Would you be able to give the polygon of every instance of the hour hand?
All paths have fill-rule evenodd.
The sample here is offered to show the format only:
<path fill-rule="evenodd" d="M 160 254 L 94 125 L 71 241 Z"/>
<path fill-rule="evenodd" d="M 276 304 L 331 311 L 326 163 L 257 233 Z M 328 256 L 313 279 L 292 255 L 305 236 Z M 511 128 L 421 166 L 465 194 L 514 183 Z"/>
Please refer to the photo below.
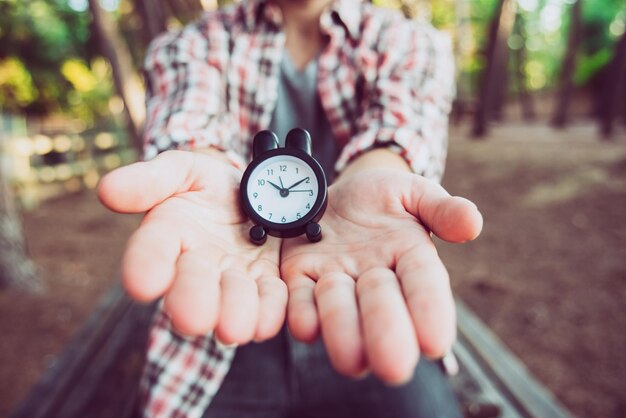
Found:
<path fill-rule="evenodd" d="M 284 189 L 283 188 L 268 180 L 266 181 L 275 188 L 280 191 Z"/>

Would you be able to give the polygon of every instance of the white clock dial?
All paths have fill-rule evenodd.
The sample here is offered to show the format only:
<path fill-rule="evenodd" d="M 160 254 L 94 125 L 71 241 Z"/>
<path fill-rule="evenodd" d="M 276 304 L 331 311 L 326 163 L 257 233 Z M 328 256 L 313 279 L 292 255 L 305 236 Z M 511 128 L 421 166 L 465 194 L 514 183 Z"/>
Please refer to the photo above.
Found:
<path fill-rule="evenodd" d="M 295 222 L 304 217 L 311 211 L 318 196 L 319 186 L 315 173 L 309 165 L 300 159 L 292 156 L 284 155 L 271 157 L 264 161 L 252 171 L 248 181 L 247 192 L 248 199 L 253 210 L 264 219 L 273 223 L 284 224 Z"/>

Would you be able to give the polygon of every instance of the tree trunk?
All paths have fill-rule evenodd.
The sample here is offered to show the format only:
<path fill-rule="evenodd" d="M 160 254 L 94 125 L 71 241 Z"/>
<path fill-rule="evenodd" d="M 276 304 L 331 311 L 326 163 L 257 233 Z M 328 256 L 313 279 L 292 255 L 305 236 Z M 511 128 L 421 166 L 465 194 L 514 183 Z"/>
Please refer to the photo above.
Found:
<path fill-rule="evenodd" d="M 624 123 L 626 123 L 626 106 L 624 102 L 626 95 L 626 32 L 616 44 L 614 56 L 609 68 L 609 74 L 605 82 L 604 90 L 603 111 L 601 115 L 601 131 L 603 138 L 608 139 L 612 136 L 615 121 L 620 112 L 624 118 Z"/>
<path fill-rule="evenodd" d="M 479 94 L 476 109 L 472 135 L 477 138 L 485 136 L 487 132 L 487 123 L 493 112 L 499 113 L 506 89 L 506 79 L 508 55 L 508 49 L 507 40 L 511 33 L 515 16 L 515 0 L 499 0 L 490 24 L 485 56 L 486 60 L 486 66 L 482 74 Z"/>
<path fill-rule="evenodd" d="M 151 0 L 133 0 L 136 8 L 143 22 L 144 41 L 146 45 L 158 35 L 167 29 L 167 20 L 173 17 L 183 24 L 195 19 L 209 6 L 217 7 L 219 3 L 217 0 L 210 1 L 194 0 L 161 0 L 157 1 Z"/>
<path fill-rule="evenodd" d="M 203 10 L 203 6 L 201 0 L 165 0 L 169 5 L 171 11 L 174 16 L 181 22 L 185 23 L 197 18 Z"/>
<path fill-rule="evenodd" d="M 0 132 L 0 289 L 8 287 L 16 287 L 34 291 L 41 289 L 41 284 L 38 279 L 36 265 L 26 256 L 26 248 L 22 233 L 20 218 L 14 203 L 14 197 L 6 174 L 3 147 L 4 149 L 3 139 Z"/>
<path fill-rule="evenodd" d="M 144 45 L 147 45 L 158 35 L 166 30 L 167 13 L 164 9 L 162 1 L 144 0 L 135 0 L 136 9 L 141 18 L 143 23 L 142 28 Z"/>
<path fill-rule="evenodd" d="M 469 75 L 463 70 L 465 62 L 472 53 L 472 41 L 473 37 L 471 24 L 470 5 L 469 0 L 455 0 L 456 37 L 454 37 L 455 45 L 455 62 L 457 86 L 457 94 L 451 118 L 454 124 L 460 124 L 464 116 L 471 98 L 471 80 Z"/>
<path fill-rule="evenodd" d="M 560 129 L 564 128 L 567 122 L 567 115 L 569 105 L 573 91 L 573 74 L 576 67 L 576 55 L 581 39 L 581 33 L 582 19 L 581 14 L 582 0 L 577 0 L 571 7 L 571 19 L 569 31 L 568 43 L 564 59 L 560 79 L 560 85 L 557 95 L 557 99 L 552 120 L 552 125 L 556 128 Z"/>
<path fill-rule="evenodd" d="M 141 131 L 145 116 L 144 91 L 138 75 L 133 66 L 130 50 L 120 35 L 116 24 L 108 13 L 100 7 L 98 0 L 89 0 L 90 9 L 92 14 L 93 24 L 100 42 L 102 55 L 110 62 L 116 90 L 124 102 L 129 132 L 137 149 L 141 149 L 142 145 L 141 136 Z"/>
<path fill-rule="evenodd" d="M 519 47 L 515 49 L 513 55 L 515 67 L 515 73 L 517 84 L 519 98 L 522 110 L 522 116 L 525 121 L 534 121 L 536 116 L 532 97 L 527 88 L 526 74 L 524 70 L 526 63 L 526 44 L 527 36 L 525 28 L 525 19 L 522 13 L 518 12 L 513 32 L 518 35 L 521 41 Z"/>

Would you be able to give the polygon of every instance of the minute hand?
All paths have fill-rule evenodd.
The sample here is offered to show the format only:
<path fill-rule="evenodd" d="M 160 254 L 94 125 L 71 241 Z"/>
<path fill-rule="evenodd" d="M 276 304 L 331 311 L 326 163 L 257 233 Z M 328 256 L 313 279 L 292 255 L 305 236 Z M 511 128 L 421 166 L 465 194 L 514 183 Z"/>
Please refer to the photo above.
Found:
<path fill-rule="evenodd" d="M 308 177 L 305 178 L 295 183 L 286 189 L 289 190 L 290 190 L 295 187 L 307 180 L 310 178 Z"/>

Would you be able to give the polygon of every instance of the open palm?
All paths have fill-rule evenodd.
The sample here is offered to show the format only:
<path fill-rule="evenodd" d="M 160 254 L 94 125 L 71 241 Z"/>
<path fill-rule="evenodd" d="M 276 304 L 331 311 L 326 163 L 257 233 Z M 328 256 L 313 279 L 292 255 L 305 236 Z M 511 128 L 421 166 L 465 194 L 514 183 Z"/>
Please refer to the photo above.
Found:
<path fill-rule="evenodd" d="M 250 224 L 239 208 L 238 193 L 241 172 L 215 156 L 179 151 L 169 151 L 151 161 L 133 164 L 116 170 L 105 177 L 99 187 L 99 195 L 102 202 L 112 210 L 125 213 L 147 213 L 141 225 L 129 240 L 122 264 L 122 276 L 125 287 L 131 296 L 139 300 L 148 301 L 164 296 L 164 309 L 169 315 L 175 328 L 183 334 L 201 335 L 214 330 L 221 341 L 228 344 L 263 340 L 274 336 L 283 324 L 287 299 L 286 287 L 279 277 L 279 239 L 270 239 L 262 248 L 251 244 L 246 237 Z"/>
<path fill-rule="evenodd" d="M 356 376 L 368 369 L 385 381 L 392 383 L 401 383 L 410 377 L 418 359 L 420 351 L 429 356 L 439 356 L 449 348 L 455 337 L 455 313 L 447 272 L 438 256 L 430 235 L 431 231 L 447 241 L 462 242 L 475 238 L 481 230 L 482 219 L 474 204 L 464 199 L 450 196 L 440 185 L 415 175 L 396 171 L 376 169 L 365 171 L 336 183 L 330 187 L 328 208 L 322 220 L 323 240 L 312 245 L 301 238 L 284 241 L 281 256 L 281 275 L 289 287 L 288 321 L 291 332 L 296 338 L 306 341 L 314 339 L 320 331 L 334 367 L 344 374 Z"/>

